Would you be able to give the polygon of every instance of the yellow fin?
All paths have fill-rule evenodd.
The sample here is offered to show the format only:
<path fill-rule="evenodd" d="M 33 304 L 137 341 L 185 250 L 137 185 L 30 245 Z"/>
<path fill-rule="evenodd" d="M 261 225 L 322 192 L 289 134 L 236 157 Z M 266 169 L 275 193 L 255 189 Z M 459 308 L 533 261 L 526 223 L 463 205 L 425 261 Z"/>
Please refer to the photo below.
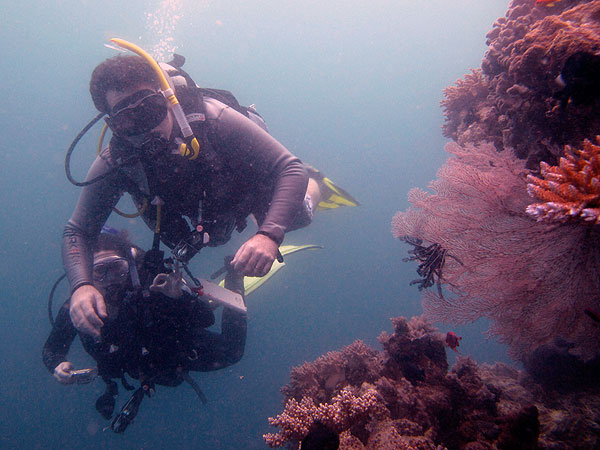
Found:
<path fill-rule="evenodd" d="M 261 286 L 273 276 L 282 268 L 285 266 L 285 262 L 281 263 L 275 260 L 269 272 L 264 277 L 244 277 L 244 284 L 245 296 L 247 296 L 253 292 Z M 302 245 L 298 246 L 292 245 L 282 245 L 279 249 L 283 257 L 303 250 L 312 249 L 322 249 L 322 246 L 309 244 L 307 245 Z M 224 285 L 224 279 L 218 284 L 223 287 Z"/>
<path fill-rule="evenodd" d="M 342 206 L 358 206 L 359 204 L 348 192 L 336 185 L 327 177 L 323 177 L 322 182 L 328 189 L 328 191 L 322 192 L 323 198 L 317 206 L 317 210 L 332 209 Z"/>

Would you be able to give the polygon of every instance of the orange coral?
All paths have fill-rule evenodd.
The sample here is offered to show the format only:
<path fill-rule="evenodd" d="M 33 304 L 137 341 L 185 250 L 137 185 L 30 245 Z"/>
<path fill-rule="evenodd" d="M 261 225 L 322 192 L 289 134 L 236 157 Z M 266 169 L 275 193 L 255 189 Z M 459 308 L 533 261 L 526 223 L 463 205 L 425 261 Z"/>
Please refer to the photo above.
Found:
<path fill-rule="evenodd" d="M 565 146 L 565 156 L 560 158 L 559 166 L 551 166 L 543 161 L 540 165 L 542 179 L 531 175 L 527 177 L 528 184 L 527 188 L 530 195 L 544 202 L 532 204 L 527 207 L 526 212 L 538 221 L 553 221 L 564 222 L 570 219 L 582 220 L 589 223 L 598 224 L 600 220 L 600 146 L 594 144 L 586 139 L 583 144 L 583 149 L 574 149 L 569 146 Z M 596 136 L 596 140 L 600 145 L 600 136 Z"/>

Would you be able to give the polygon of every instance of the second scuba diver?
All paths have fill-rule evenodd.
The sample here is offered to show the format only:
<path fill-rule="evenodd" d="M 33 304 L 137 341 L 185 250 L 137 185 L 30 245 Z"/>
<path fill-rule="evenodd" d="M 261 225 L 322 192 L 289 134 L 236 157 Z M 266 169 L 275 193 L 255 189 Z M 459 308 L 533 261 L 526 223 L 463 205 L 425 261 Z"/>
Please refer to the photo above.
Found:
<path fill-rule="evenodd" d="M 224 308 L 220 334 L 207 330 L 215 321 L 211 305 L 186 288 L 178 271 L 163 267 L 162 260 L 157 264 L 151 252 L 146 253 L 129 242 L 124 235 L 102 232 L 94 245 L 92 272 L 94 286 L 106 300 L 107 312 L 100 340 L 79 332 L 83 347 L 97 363 L 97 369 L 76 371 L 67 356 L 71 344 L 77 334 L 69 316 L 69 300 L 61 307 L 43 350 L 43 362 L 59 383 L 68 384 L 90 381 L 97 373 L 106 383 L 106 391 L 96 402 L 97 411 L 107 419 L 112 418 L 118 389 L 115 380 L 120 380 L 126 389 L 134 390 L 125 375 L 140 381 L 140 385 L 108 426 L 115 432 L 123 432 L 135 417 L 143 397 L 154 393 L 155 385 L 176 386 L 185 381 L 190 383 L 202 401 L 206 399 L 190 375 L 189 371 L 213 371 L 229 366 L 240 360 L 244 352 L 246 333 L 246 313 L 230 308 Z M 233 291 L 242 292 L 242 277 L 231 272 L 226 279 L 226 287 Z"/>

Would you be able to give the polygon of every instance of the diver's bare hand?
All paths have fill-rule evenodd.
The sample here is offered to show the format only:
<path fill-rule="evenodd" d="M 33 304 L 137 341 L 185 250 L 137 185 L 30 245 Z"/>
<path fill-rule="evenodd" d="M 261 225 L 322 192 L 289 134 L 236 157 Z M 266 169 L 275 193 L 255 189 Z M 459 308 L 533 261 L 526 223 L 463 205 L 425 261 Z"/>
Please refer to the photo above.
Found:
<path fill-rule="evenodd" d="M 54 377 L 59 383 L 64 385 L 73 384 L 75 380 L 71 375 L 71 371 L 73 367 L 71 363 L 67 361 L 62 361 L 54 370 Z"/>
<path fill-rule="evenodd" d="M 268 273 L 277 255 L 278 247 L 277 243 L 267 236 L 260 234 L 256 234 L 243 244 L 238 250 L 231 263 L 234 270 L 247 276 L 263 276 Z"/>
<path fill-rule="evenodd" d="M 76 329 L 81 332 L 92 336 L 99 340 L 100 332 L 101 328 L 104 324 L 102 320 L 107 317 L 106 305 L 102 295 L 93 285 L 83 285 L 72 294 L 70 302 L 70 314 L 71 320 Z"/>

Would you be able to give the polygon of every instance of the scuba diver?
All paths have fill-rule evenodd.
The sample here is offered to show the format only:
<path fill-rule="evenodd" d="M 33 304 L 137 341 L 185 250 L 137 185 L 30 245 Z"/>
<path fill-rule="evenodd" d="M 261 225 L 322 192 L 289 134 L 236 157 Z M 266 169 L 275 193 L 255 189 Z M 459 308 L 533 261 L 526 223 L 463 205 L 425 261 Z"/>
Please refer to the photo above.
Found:
<path fill-rule="evenodd" d="M 153 250 L 158 250 L 161 241 L 168 246 L 176 259 L 184 265 L 204 246 L 218 246 L 228 242 L 234 229 L 241 233 L 249 216 L 256 219 L 258 230 L 236 251 L 230 266 L 241 275 L 260 277 L 268 273 L 275 259 L 282 259 L 278 249 L 287 232 L 310 224 L 315 210 L 359 205 L 352 197 L 315 169 L 309 168 L 267 132 L 265 123 L 253 107 L 241 107 L 230 92 L 199 88 L 181 67 L 186 59 L 178 55 L 168 64 L 159 64 L 140 48 L 126 41 L 112 38 L 114 43 L 135 53 L 110 58 L 96 67 L 91 77 L 90 92 L 95 106 L 100 112 L 95 121 L 106 115 L 106 122 L 112 133 L 109 146 L 100 153 L 92 165 L 85 182 L 76 184 L 84 186 L 75 209 L 64 230 L 62 251 L 65 269 L 71 286 L 70 315 L 74 326 L 80 331 L 97 338 L 108 315 L 104 297 L 93 281 L 91 246 L 123 193 L 130 193 L 144 220 L 155 233 Z M 93 120 L 78 136 L 67 153 L 66 168 L 68 178 L 73 182 L 68 165 L 71 152 L 82 135 L 94 124 Z"/>
<path fill-rule="evenodd" d="M 213 371 L 235 364 L 243 356 L 246 337 L 246 313 L 238 308 L 225 307 L 222 314 L 221 333 L 215 333 L 206 329 L 214 324 L 213 306 L 202 296 L 186 285 L 176 264 L 174 270 L 169 270 L 151 251 L 145 252 L 130 243 L 125 236 L 109 229 L 100 234 L 94 246 L 92 273 L 94 285 L 106 301 L 107 313 L 99 340 L 80 332 L 79 336 L 85 350 L 98 363 L 96 368 L 75 370 L 66 357 L 77 332 L 69 317 L 69 300 L 61 307 L 43 349 L 43 362 L 60 384 L 87 383 L 98 375 L 106 382 L 106 392 L 97 399 L 96 408 L 105 419 L 111 419 L 114 410 L 118 387 L 114 379 L 121 380 L 125 389 L 134 390 L 133 394 L 107 427 L 118 433 L 123 432 L 135 417 L 143 398 L 154 393 L 156 385 L 177 386 L 185 380 L 192 386 L 202 401 L 206 403 L 206 398 L 190 375 L 189 371 Z M 225 280 L 226 288 L 239 292 L 242 288 L 242 277 L 231 270 Z M 140 385 L 136 390 L 127 380 L 126 375 L 139 381 Z"/>

